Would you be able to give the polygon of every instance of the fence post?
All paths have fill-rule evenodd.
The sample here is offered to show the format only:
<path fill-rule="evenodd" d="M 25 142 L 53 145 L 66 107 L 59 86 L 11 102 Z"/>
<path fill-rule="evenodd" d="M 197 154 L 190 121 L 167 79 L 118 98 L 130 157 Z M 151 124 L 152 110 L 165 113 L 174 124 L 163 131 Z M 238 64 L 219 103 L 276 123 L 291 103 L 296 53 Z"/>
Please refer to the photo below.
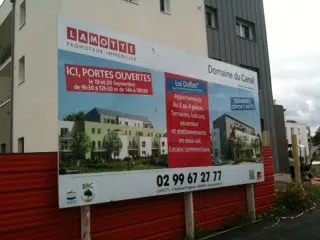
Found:
<path fill-rule="evenodd" d="M 295 178 L 295 182 L 298 184 L 302 184 L 301 175 L 300 163 L 299 154 L 298 143 L 297 139 L 297 135 L 293 134 L 295 135 L 292 135 L 292 148 L 293 152 L 294 166 Z"/>
<path fill-rule="evenodd" d="M 191 192 L 187 192 L 185 193 L 184 194 L 184 201 L 185 215 L 186 233 L 186 237 L 193 240 L 195 236 L 194 225 L 194 216 L 193 197 L 193 193 Z"/>
<path fill-rule="evenodd" d="M 81 230 L 82 240 L 91 240 L 91 221 L 90 206 L 81 206 Z"/>

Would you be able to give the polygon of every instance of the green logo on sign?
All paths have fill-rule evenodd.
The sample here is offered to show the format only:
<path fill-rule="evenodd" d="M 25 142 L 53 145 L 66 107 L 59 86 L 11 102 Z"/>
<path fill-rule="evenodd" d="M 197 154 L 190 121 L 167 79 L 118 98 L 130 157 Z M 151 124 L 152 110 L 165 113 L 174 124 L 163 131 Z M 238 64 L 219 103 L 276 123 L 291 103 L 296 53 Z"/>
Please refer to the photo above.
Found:
<path fill-rule="evenodd" d="M 94 197 L 95 199 L 94 188 L 94 184 L 92 183 L 84 183 L 86 184 L 82 184 L 83 193 L 81 197 L 83 201 L 88 203 L 89 202 L 93 201 Z"/>

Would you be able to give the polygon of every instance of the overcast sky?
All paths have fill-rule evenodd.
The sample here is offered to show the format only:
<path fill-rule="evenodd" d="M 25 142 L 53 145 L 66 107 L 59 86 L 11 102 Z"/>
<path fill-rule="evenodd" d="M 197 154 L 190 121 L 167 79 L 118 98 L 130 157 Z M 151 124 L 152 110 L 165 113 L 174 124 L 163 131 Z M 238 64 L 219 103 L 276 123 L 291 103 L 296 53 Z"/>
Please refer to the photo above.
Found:
<path fill-rule="evenodd" d="M 264 0 L 265 13 L 267 26 L 268 42 L 272 76 L 273 94 L 274 99 L 286 109 L 286 118 L 308 124 L 311 128 L 312 132 L 320 125 L 320 33 L 319 28 L 320 0 Z"/>

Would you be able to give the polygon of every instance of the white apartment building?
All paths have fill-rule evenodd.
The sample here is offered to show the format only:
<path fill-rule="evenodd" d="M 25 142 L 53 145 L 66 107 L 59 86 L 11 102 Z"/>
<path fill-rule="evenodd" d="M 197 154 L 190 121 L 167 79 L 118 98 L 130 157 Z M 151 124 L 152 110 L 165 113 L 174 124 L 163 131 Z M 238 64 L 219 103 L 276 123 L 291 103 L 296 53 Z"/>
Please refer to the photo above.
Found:
<path fill-rule="evenodd" d="M 160 140 L 160 154 L 168 154 L 168 141 L 167 137 L 161 137 Z"/>
<path fill-rule="evenodd" d="M 73 141 L 74 126 L 74 122 L 70 121 L 59 121 L 60 128 L 59 137 L 59 145 L 60 143 L 59 150 L 61 152 L 71 152 L 71 148 Z"/>
<path fill-rule="evenodd" d="M 247 140 L 246 143 L 246 147 L 249 147 L 253 154 L 253 156 L 256 156 L 256 154 L 260 154 L 259 148 L 255 149 L 253 148 L 251 144 L 253 144 L 251 143 L 260 139 L 257 136 L 249 134 L 249 133 L 244 132 L 237 130 L 235 130 L 235 134 L 236 138 L 239 137 L 245 138 Z"/>
<path fill-rule="evenodd" d="M 136 127 L 143 128 L 144 124 L 143 126 L 144 122 L 142 121 L 136 120 L 134 119 L 119 117 L 119 124 L 122 125 L 132 127 Z"/>
<path fill-rule="evenodd" d="M 288 144 L 292 144 L 292 135 L 297 135 L 298 142 L 299 148 L 300 146 L 301 151 L 304 151 L 303 149 L 305 149 L 307 157 L 309 155 L 309 151 L 308 134 L 308 130 L 306 125 L 305 124 L 301 124 L 294 121 L 289 121 L 288 119 L 285 124 L 286 130 L 286 134 L 288 142 Z M 304 153 L 302 152 L 303 153 L 298 153 L 304 155 Z"/>
<path fill-rule="evenodd" d="M 150 137 L 139 137 L 139 149 L 140 153 L 139 151 L 140 156 L 145 157 L 147 157 L 152 155 L 152 138 Z"/>
<path fill-rule="evenodd" d="M 205 22 L 204 0 L 176 0 L 164 1 L 166 4 L 164 9 L 160 9 L 159 0 L 110 0 L 106 1 L 96 0 L 16 0 L 13 5 L 10 0 L 4 0 L 0 7 L 0 103 L 7 101 L 6 104 L 0 104 L 0 144 L 4 144 L 10 148 L 12 143 L 13 152 L 38 152 L 57 151 L 59 126 L 58 115 L 58 35 L 58 16 L 65 16 L 105 28 L 137 37 L 170 47 L 203 56 L 207 56 L 207 40 Z M 13 34 L 14 32 L 14 50 L 11 54 Z M 14 28 L 12 32 L 13 15 L 15 17 Z M 14 116 L 11 126 L 11 116 Z M 11 127 L 12 125 L 12 140 L 11 136 Z"/>

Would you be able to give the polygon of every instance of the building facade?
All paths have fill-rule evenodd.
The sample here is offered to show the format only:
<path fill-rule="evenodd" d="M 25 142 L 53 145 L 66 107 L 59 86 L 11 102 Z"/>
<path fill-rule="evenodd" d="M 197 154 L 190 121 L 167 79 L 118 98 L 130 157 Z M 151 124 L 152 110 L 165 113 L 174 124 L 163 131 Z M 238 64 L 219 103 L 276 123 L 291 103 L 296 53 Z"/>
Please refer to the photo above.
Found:
<path fill-rule="evenodd" d="M 277 146 L 274 127 L 273 103 L 269 62 L 263 4 L 262 0 L 187 0 L 166 1 L 165 6 L 158 1 L 134 0 L 110 0 L 106 1 L 64 0 L 47 1 L 35 0 L 31 1 L 21 0 L 15 0 L 12 5 L 11 0 L 5 0 L 0 7 L 0 119 L 1 134 L 0 143 L 5 152 L 47 152 L 56 151 L 59 147 L 56 137 L 59 130 L 57 104 L 58 100 L 57 83 L 58 76 L 57 41 L 58 16 L 66 16 L 92 24 L 155 42 L 166 46 L 198 55 L 205 56 L 245 68 L 256 71 L 259 77 L 261 118 L 262 130 L 268 130 L 271 134 L 273 146 Z M 145 127 L 152 128 L 150 122 L 119 117 L 117 121 L 123 125 L 138 126 L 142 123 Z M 113 116 L 105 115 L 105 120 L 108 124 L 117 120 Z M 274 150 L 275 164 L 277 170 L 278 153 Z M 89 11 L 94 6 L 94 13 Z M 46 141 L 41 140 L 46 136 Z"/>
<path fill-rule="evenodd" d="M 208 55 L 211 58 L 252 70 L 257 72 L 258 78 L 261 117 L 261 127 L 262 131 L 270 131 L 272 143 L 274 147 L 275 170 L 280 172 L 279 165 L 279 158 L 276 150 L 277 142 L 275 131 L 275 127 L 273 107 L 273 100 L 267 38 L 263 4 L 263 0 L 205 0 L 207 33 Z"/>
<path fill-rule="evenodd" d="M 290 173 L 289 168 L 288 147 L 288 143 L 285 125 L 285 119 L 284 114 L 285 110 L 282 105 L 278 105 L 276 104 L 273 106 L 274 110 L 274 116 L 275 126 L 276 132 L 277 144 L 275 147 L 278 153 L 279 159 L 279 168 L 281 173 Z"/>
<path fill-rule="evenodd" d="M 94 1 L 78 0 L 60 0 L 50 1 L 34 0 L 30 1 L 22 0 L 16 0 L 13 5 L 10 0 L 5 0 L 0 7 L 0 47 L 1 51 L 0 76 L 0 102 L 13 92 L 10 102 L 4 106 L 11 108 L 9 103 L 13 103 L 13 111 L 9 116 L 5 107 L 0 107 L 1 131 L 10 131 L 4 136 L 11 136 L 10 123 L 12 118 L 12 139 L 5 137 L 0 144 L 6 144 L 8 150 L 12 141 L 12 152 L 38 152 L 57 151 L 58 147 L 57 134 L 59 130 L 57 105 L 58 101 L 58 75 L 57 71 L 58 65 L 57 53 L 58 39 L 57 35 L 58 29 L 58 15 L 66 16 L 103 27 L 147 40 L 173 48 L 203 56 L 207 55 L 206 33 L 203 4 L 202 0 L 190 1 L 180 0 L 170 1 L 170 5 L 163 9 L 157 1 L 136 0 L 132 1 L 122 0 Z M 15 16 L 14 23 L 14 52 L 13 57 L 10 49 L 13 38 L 11 34 L 11 27 L 13 23 L 13 15 Z M 11 60 L 15 67 L 12 75 Z M 46 141 L 43 141 L 43 136 L 46 136 Z M 34 117 L 37 111 L 37 118 Z M 10 86 L 13 85 L 12 92 Z"/>

